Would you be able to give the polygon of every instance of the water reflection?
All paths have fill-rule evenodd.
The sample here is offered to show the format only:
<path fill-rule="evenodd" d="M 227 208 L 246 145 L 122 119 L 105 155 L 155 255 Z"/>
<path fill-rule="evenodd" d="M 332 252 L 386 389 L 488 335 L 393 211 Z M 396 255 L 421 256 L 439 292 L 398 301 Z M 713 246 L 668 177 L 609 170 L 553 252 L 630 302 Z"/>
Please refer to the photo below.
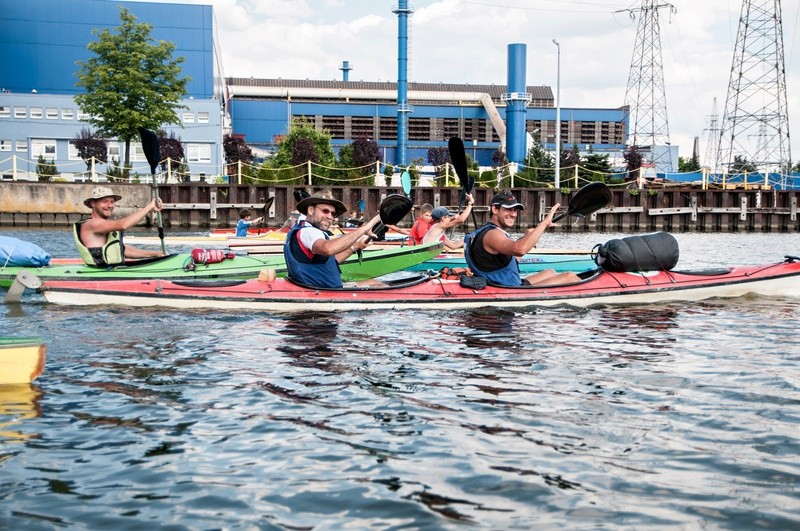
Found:
<path fill-rule="evenodd" d="M 672 306 L 632 306 L 630 307 L 608 307 L 596 312 L 599 318 L 593 329 L 610 360 L 614 362 L 625 361 L 653 361 L 674 355 L 673 349 L 678 341 L 676 336 L 680 326 L 679 319 L 682 311 Z"/>
<path fill-rule="evenodd" d="M 339 319 L 338 315 L 311 313 L 293 314 L 286 318 L 285 325 L 278 333 L 286 338 L 278 347 L 279 351 L 287 355 L 293 363 L 301 367 L 314 368 L 329 368 L 334 365 L 337 352 L 331 345 L 336 340 L 339 330 Z"/>
<path fill-rule="evenodd" d="M 494 308 L 483 308 L 467 312 L 463 317 L 463 324 L 465 328 L 463 335 L 467 347 L 481 349 L 490 348 L 499 348 L 513 350 L 518 346 L 517 334 L 514 329 L 515 312 Z"/>
<path fill-rule="evenodd" d="M 40 417 L 42 413 L 40 402 L 43 397 L 43 392 L 39 387 L 32 384 L 13 384 L 11 385 L 0 385 L 0 444 L 4 441 L 23 441 L 38 437 L 37 434 L 19 430 L 25 425 L 24 421 L 35 418 Z M 2 454 L 0 454 L 0 461 L 2 461 Z"/>

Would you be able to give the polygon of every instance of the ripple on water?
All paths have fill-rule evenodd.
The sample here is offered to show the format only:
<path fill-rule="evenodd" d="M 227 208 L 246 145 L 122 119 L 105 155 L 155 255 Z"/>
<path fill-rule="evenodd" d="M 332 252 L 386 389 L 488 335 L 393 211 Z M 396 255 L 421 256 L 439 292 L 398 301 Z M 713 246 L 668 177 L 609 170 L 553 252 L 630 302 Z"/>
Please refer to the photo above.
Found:
<path fill-rule="evenodd" d="M 18 335 L 42 335 L 49 345 L 46 372 L 33 384 L 0 396 L 0 521 L 16 528 L 81 527 L 162 527 L 451 528 L 466 523 L 485 528 L 609 528 L 698 527 L 790 529 L 800 526 L 795 499 L 800 480 L 798 396 L 800 385 L 800 303 L 745 298 L 686 305 L 568 309 L 372 312 L 284 315 L 247 312 L 163 311 L 124 308 L 64 308 L 35 303 L 4 311 L 0 325 Z M 701 240 L 689 237 L 689 250 Z"/>

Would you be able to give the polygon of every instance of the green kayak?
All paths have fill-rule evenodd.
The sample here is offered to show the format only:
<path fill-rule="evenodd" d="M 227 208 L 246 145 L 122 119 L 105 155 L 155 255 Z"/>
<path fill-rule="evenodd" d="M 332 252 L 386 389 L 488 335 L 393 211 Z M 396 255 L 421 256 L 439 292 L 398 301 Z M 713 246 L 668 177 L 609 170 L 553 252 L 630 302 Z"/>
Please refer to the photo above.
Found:
<path fill-rule="evenodd" d="M 135 264 L 110 267 L 88 266 L 82 263 L 52 265 L 41 267 L 0 267 L 0 288 L 9 288 L 20 271 L 30 271 L 43 281 L 52 279 L 67 280 L 146 279 L 244 279 L 257 278 L 262 270 L 274 269 L 278 277 L 286 276 L 287 272 L 283 255 L 255 256 L 240 256 L 209 264 L 195 263 L 190 253 L 181 253 L 155 259 L 142 260 Z M 364 251 L 361 261 L 355 254 L 340 265 L 343 281 L 350 282 L 365 280 L 402 270 L 435 257 L 441 253 L 443 248 L 442 243 L 398 247 L 386 250 Z"/>

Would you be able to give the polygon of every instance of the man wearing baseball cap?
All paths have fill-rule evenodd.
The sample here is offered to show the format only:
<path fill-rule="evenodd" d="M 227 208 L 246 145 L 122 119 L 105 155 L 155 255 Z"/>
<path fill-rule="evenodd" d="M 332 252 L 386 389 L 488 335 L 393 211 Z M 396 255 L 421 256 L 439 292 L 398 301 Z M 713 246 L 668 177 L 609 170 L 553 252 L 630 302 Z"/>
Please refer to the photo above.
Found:
<path fill-rule="evenodd" d="M 354 253 L 366 247 L 371 242 L 367 236 L 376 237 L 370 230 L 380 219 L 379 215 L 366 222 L 362 226 L 332 239 L 328 230 L 335 219 L 347 211 L 345 205 L 327 192 L 318 192 L 297 202 L 296 210 L 306 217 L 298 221 L 287 234 L 284 246 L 284 254 L 289 278 L 306 285 L 324 288 L 333 288 L 342 287 L 341 272 L 338 264 Z"/>
<path fill-rule="evenodd" d="M 522 237 L 516 240 L 512 239 L 507 232 L 514 227 L 519 211 L 525 208 L 511 192 L 505 191 L 496 194 L 492 199 L 490 209 L 490 220 L 476 231 L 466 236 L 464 240 L 465 260 L 475 276 L 480 276 L 495 284 L 506 286 L 535 285 L 548 285 L 572 283 L 580 280 L 576 274 L 571 272 L 557 273 L 552 269 L 537 272 L 523 279 L 520 274 L 518 260 L 533 249 L 547 228 L 554 225 L 553 217 L 560 204 L 554 204 L 545 219 L 534 228 L 528 229 Z"/>
<path fill-rule="evenodd" d="M 160 250 L 154 251 L 138 249 L 133 247 L 124 245 L 123 239 L 124 231 L 134 226 L 152 212 L 161 210 L 162 204 L 160 199 L 152 199 L 149 204 L 135 212 L 123 218 L 115 219 L 111 217 L 116 206 L 116 202 L 122 198 L 108 187 L 100 186 L 93 189 L 90 196 L 83 203 L 92 210 L 91 215 L 88 219 L 76 223 L 73 230 L 75 241 L 80 255 L 86 264 L 99 266 L 116 265 L 124 263 L 126 259 L 138 259 L 165 256 Z"/>

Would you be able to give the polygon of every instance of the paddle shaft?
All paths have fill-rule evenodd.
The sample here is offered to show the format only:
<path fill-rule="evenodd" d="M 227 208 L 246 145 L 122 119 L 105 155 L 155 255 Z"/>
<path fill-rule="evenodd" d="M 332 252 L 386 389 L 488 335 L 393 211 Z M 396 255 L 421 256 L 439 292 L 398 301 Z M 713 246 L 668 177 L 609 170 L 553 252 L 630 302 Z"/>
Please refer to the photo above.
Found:
<path fill-rule="evenodd" d="M 157 166 L 160 162 L 160 148 L 157 136 L 155 132 L 144 127 L 139 127 L 139 131 L 143 150 L 150 166 L 152 179 L 152 192 L 153 200 L 157 203 L 159 199 L 156 171 Z M 164 234 L 162 216 L 160 210 L 156 212 L 156 217 L 159 237 L 161 242 L 162 254 L 167 254 L 164 238 Z"/>
<path fill-rule="evenodd" d="M 167 254 L 164 236 L 164 232 L 161 212 L 159 209 L 156 213 L 156 217 L 158 230 L 158 234 L 160 239 L 162 252 L 165 256 Z M 158 203 L 159 198 L 157 180 L 155 173 L 152 173 L 153 187 L 152 191 L 153 195 L 153 199 Z"/>

